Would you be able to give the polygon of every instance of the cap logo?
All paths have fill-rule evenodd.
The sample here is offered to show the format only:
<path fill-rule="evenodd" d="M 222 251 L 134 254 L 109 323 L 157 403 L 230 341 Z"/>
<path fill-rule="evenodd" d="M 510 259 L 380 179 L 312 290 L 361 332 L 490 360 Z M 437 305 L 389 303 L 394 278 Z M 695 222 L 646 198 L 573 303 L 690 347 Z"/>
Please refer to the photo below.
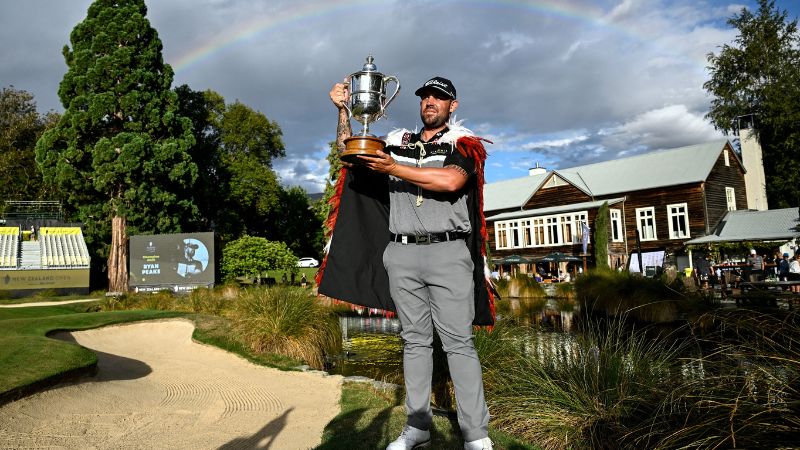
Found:
<path fill-rule="evenodd" d="M 436 85 L 444 88 L 448 88 L 448 85 L 438 80 L 433 79 L 428 81 L 427 81 L 424 86 Z"/>

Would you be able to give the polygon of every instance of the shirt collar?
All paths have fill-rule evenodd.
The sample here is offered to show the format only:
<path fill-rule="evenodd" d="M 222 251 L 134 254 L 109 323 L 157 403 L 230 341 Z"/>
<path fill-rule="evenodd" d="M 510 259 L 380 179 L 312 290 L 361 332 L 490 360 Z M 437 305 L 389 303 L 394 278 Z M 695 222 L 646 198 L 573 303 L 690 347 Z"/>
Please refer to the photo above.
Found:
<path fill-rule="evenodd" d="M 414 135 L 414 142 L 421 141 L 425 143 L 433 143 L 439 140 L 443 135 L 449 131 L 449 127 L 445 126 L 445 127 L 430 138 L 427 142 L 423 141 L 422 136 L 424 129 Z"/>

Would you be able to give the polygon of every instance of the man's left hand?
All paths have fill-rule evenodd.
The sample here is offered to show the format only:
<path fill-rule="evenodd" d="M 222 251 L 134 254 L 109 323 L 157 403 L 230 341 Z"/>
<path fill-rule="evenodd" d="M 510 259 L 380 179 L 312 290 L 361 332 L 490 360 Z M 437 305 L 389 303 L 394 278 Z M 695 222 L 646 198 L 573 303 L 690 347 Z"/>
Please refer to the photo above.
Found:
<path fill-rule="evenodd" d="M 380 173 L 391 174 L 397 165 L 396 161 L 388 154 L 378 150 L 374 156 L 368 156 L 358 155 L 361 164 L 370 169 Z"/>

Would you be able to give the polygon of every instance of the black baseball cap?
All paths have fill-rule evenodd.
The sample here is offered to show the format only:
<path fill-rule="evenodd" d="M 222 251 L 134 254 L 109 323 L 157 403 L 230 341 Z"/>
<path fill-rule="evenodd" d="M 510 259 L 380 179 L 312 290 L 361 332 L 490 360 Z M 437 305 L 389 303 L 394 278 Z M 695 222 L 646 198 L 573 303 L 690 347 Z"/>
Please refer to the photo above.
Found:
<path fill-rule="evenodd" d="M 456 90 L 454 86 L 451 81 L 445 78 L 441 77 L 434 77 L 424 83 L 423 86 L 416 90 L 415 93 L 416 96 L 420 96 L 425 91 L 429 89 L 434 89 L 439 91 L 445 94 L 452 99 L 456 100 Z"/>

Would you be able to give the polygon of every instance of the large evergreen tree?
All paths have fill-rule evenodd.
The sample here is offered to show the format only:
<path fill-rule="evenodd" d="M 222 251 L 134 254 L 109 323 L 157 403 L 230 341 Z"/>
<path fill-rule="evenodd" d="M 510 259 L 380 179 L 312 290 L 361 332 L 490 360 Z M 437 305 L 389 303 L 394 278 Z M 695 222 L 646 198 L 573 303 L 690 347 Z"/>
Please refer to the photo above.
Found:
<path fill-rule="evenodd" d="M 797 20 L 788 21 L 786 11 L 777 11 L 773 0 L 759 0 L 759 7 L 756 14 L 744 8 L 727 22 L 739 32 L 732 45 L 723 45 L 719 53 L 709 55 L 711 77 L 703 86 L 714 96 L 708 116 L 716 128 L 729 132 L 736 129 L 738 116 L 752 115 L 758 140 L 762 147 L 768 199 L 770 208 L 796 206 L 800 203 L 800 36 L 797 29 Z"/>
<path fill-rule="evenodd" d="M 102 255 L 107 255 L 108 290 L 126 292 L 128 284 L 126 263 L 128 232 L 178 232 L 196 220 L 197 209 L 191 198 L 191 189 L 197 176 L 197 169 L 188 152 L 194 141 L 190 121 L 177 113 L 177 95 L 170 89 L 174 71 L 163 61 L 161 41 L 147 19 L 145 0 L 96 0 L 89 8 L 86 19 L 74 27 L 70 37 L 71 46 L 65 46 L 63 52 L 68 69 L 60 85 L 59 96 L 66 111 L 57 126 L 45 133 L 37 144 L 37 160 L 46 178 L 59 186 L 78 219 L 86 223 L 89 243 Z"/>

